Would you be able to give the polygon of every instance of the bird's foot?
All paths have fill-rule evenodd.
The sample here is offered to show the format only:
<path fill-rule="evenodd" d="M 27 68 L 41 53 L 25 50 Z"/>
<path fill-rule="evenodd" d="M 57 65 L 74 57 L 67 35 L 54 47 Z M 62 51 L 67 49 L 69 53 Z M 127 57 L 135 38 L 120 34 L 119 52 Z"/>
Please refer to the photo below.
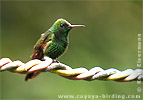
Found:
<path fill-rule="evenodd" d="M 49 58 L 51 57 L 44 56 L 42 60 L 43 61 L 49 60 L 52 59 L 53 61 L 53 63 L 61 63 L 55 59 Z"/>
<path fill-rule="evenodd" d="M 53 63 L 61 63 L 55 59 L 53 59 Z"/>

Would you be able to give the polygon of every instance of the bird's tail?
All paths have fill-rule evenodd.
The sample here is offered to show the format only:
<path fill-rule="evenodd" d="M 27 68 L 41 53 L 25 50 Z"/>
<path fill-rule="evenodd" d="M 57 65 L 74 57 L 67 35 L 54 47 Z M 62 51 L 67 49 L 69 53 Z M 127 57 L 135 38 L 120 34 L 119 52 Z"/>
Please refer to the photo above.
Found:
<path fill-rule="evenodd" d="M 33 72 L 28 74 L 27 74 L 25 78 L 25 82 L 26 81 L 30 80 L 34 78 L 40 74 L 40 72 Z"/>

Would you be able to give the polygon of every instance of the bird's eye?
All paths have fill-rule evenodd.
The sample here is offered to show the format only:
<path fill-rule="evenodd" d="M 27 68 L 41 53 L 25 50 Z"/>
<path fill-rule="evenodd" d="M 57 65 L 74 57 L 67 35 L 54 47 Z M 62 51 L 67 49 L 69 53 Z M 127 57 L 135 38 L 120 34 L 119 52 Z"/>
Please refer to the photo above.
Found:
<path fill-rule="evenodd" d="M 65 24 L 60 24 L 60 27 L 63 27 L 64 25 Z"/>

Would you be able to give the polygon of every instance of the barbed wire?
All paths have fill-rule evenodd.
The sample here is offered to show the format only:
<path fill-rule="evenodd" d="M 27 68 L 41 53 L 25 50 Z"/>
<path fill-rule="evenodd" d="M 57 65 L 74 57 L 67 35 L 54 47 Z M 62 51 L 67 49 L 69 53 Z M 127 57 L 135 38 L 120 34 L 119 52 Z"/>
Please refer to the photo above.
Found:
<path fill-rule="evenodd" d="M 8 58 L 4 58 L 0 59 L 0 72 L 4 71 L 8 71 L 17 73 L 26 74 L 31 73 L 36 71 L 41 72 L 46 72 L 48 71 L 59 75 L 65 78 L 72 80 L 84 80 L 88 81 L 99 80 L 106 80 L 104 81 L 110 80 L 120 82 L 138 81 L 143 81 L 143 69 L 134 69 L 136 70 L 131 69 L 127 69 L 123 71 L 120 71 L 114 68 L 112 68 L 105 70 L 100 67 L 95 67 L 89 70 L 88 70 L 85 68 L 76 68 L 74 69 L 66 65 L 52 59 L 48 57 L 44 57 L 45 60 L 43 61 L 37 59 L 31 60 L 26 63 L 24 63 L 18 60 L 16 61 L 12 61 L 12 60 Z"/>

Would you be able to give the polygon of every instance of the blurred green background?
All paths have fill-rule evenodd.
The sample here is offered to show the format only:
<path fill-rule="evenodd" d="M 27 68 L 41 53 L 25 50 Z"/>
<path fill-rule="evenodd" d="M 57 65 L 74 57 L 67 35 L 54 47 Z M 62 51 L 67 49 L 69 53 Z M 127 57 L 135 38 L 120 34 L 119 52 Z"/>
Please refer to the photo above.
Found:
<path fill-rule="evenodd" d="M 40 34 L 48 30 L 55 21 L 59 18 L 64 18 L 73 24 L 83 24 L 87 27 L 83 28 L 76 28 L 71 30 L 69 36 L 69 47 L 66 53 L 57 60 L 68 65 L 73 68 L 84 67 L 88 69 L 98 66 L 104 69 L 112 68 L 116 68 L 120 70 L 124 70 L 130 68 L 136 69 L 137 59 L 137 34 L 142 32 L 142 1 L 108 1 L 110 0 L 102 1 L 56 1 L 32 1 L 26 0 L 28 1 L 1 1 L 1 57 L 8 57 L 13 60 L 20 60 L 26 63 L 30 58 L 35 42 L 40 38 Z M 23 81 L 25 76 L 26 75 L 7 72 L 1 72 L 1 83 L 0 92 L 2 100 L 58 100 L 58 95 L 62 94 L 81 95 L 121 94 L 142 94 L 136 91 L 139 86 L 136 82 L 129 82 L 123 83 L 111 81 L 95 81 L 89 82 L 81 80 L 80 81 L 76 81 L 65 79 L 54 74 L 48 72 L 40 74 L 37 78 L 31 81 L 27 82 Z M 67 100 L 73 100 L 72 98 Z M 135 100 L 134 98 L 129 100 Z M 101 98 L 97 100 L 102 100 Z"/>

